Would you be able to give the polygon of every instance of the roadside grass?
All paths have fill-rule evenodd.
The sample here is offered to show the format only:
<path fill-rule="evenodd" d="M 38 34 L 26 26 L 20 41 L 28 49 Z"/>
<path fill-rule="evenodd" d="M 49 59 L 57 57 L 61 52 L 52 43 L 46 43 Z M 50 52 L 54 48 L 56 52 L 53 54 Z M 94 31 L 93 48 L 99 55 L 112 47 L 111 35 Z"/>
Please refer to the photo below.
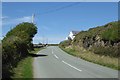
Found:
<path fill-rule="evenodd" d="M 19 78 L 19 79 L 23 78 L 24 79 L 25 78 L 31 80 L 33 80 L 33 64 L 32 66 L 33 61 L 33 57 L 29 56 L 19 62 L 16 68 L 13 69 L 14 74 L 11 78 L 15 79 L 13 78 Z M 29 53 L 31 54 L 35 54 L 36 53 L 42 49 L 44 48 L 34 48 L 34 51 L 30 51 Z"/>
<path fill-rule="evenodd" d="M 106 56 L 102 56 L 97 54 L 92 53 L 92 52 L 81 49 L 78 51 L 75 50 L 70 48 L 64 48 L 60 47 L 61 49 L 71 55 L 78 57 L 87 61 L 102 65 L 113 69 L 120 70 L 120 66 L 118 64 L 118 58 Z"/>
<path fill-rule="evenodd" d="M 14 68 L 14 74 L 12 78 L 32 78 L 33 77 L 32 70 L 32 64 L 33 60 L 32 57 L 28 57 L 19 62 L 16 68 Z"/>

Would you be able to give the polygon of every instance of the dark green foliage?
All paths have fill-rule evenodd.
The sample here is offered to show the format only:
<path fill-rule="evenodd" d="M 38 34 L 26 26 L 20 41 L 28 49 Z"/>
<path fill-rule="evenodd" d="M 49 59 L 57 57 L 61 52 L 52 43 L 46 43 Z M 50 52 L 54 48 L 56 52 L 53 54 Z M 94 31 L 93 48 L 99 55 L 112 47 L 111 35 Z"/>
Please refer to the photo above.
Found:
<path fill-rule="evenodd" d="M 30 23 L 22 23 L 20 24 L 15 27 L 15 28 L 8 32 L 5 38 L 4 39 L 5 41 L 7 37 L 7 40 L 9 36 L 18 37 L 22 39 L 22 42 L 23 40 L 26 44 L 27 43 L 28 46 L 31 50 L 32 46 L 31 48 L 31 43 L 32 39 L 37 32 L 37 28 L 34 24 Z"/>
<path fill-rule="evenodd" d="M 28 55 L 28 50 L 34 49 L 33 48 L 33 46 L 31 42 L 32 42 L 32 39 L 37 32 L 37 28 L 34 24 L 30 23 L 29 23 L 25 22 L 27 23 L 22 23 L 18 25 L 13 29 L 6 34 L 6 36 L 2 41 L 2 60 L 3 72 L 2 74 L 3 78 L 11 76 L 9 75 L 8 74 L 13 67 L 15 67 L 20 60 Z"/>
<path fill-rule="evenodd" d="M 113 42 L 117 42 L 120 41 L 120 35 L 119 37 L 120 33 L 120 27 L 119 29 L 120 26 L 118 26 L 118 23 L 111 23 L 111 28 L 108 29 L 102 33 L 102 37 L 104 40 L 108 40 Z"/>

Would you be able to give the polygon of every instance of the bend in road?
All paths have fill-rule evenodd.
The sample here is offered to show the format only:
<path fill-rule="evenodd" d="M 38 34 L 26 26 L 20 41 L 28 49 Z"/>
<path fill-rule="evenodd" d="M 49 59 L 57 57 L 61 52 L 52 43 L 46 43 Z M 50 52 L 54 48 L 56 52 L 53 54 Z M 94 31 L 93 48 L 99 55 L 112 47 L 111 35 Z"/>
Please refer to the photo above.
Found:
<path fill-rule="evenodd" d="M 118 78 L 118 72 L 119 71 L 115 70 L 105 67 L 89 62 L 86 61 L 79 58 L 73 57 L 75 56 L 70 55 L 63 51 L 58 47 L 52 46 L 50 46 L 45 49 L 38 52 L 38 54 L 43 54 L 48 56 L 43 56 L 35 57 L 34 59 L 33 66 L 34 74 L 34 78 Z"/>

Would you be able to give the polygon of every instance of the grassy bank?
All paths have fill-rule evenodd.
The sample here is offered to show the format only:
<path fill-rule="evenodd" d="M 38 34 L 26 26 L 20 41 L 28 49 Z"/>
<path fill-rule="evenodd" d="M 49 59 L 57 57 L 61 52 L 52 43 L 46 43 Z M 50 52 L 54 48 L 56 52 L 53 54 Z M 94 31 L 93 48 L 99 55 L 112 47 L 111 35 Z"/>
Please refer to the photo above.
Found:
<path fill-rule="evenodd" d="M 28 57 L 18 63 L 17 67 L 15 68 L 14 69 L 14 74 L 12 78 L 32 78 L 33 77 L 32 70 L 32 64 L 33 60 L 32 57 Z"/>
<path fill-rule="evenodd" d="M 60 47 L 61 49 L 70 54 L 74 56 L 79 57 L 90 62 L 91 62 L 105 66 L 110 68 L 118 70 L 119 69 L 120 71 L 120 65 L 118 68 L 118 58 L 111 57 L 107 56 L 101 56 L 97 54 L 95 54 L 89 51 L 84 50 L 81 48 L 79 52 L 73 49 L 69 48 L 64 48 Z"/>
<path fill-rule="evenodd" d="M 29 56 L 28 57 L 19 62 L 16 68 L 13 69 L 14 75 L 13 74 L 12 78 L 29 78 L 30 79 L 31 78 L 32 80 L 33 76 L 33 64 L 32 66 L 33 61 L 33 57 Z M 44 48 L 35 48 L 34 51 L 31 51 L 30 54 L 34 54 L 41 50 L 42 49 Z"/>

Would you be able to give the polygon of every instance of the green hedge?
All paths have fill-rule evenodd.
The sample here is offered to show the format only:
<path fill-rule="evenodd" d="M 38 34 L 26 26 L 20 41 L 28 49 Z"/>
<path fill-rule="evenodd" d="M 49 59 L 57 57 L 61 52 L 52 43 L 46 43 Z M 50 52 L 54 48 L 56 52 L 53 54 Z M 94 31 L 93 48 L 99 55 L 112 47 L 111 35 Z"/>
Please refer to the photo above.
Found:
<path fill-rule="evenodd" d="M 2 71 L 3 69 L 2 73 L 2 77 L 5 78 L 7 77 L 8 79 L 11 75 L 12 70 L 15 66 L 16 68 L 17 63 L 22 59 L 26 57 L 28 53 L 28 50 L 30 50 L 34 47 L 30 44 L 32 44 L 31 41 L 32 43 L 32 39 L 37 32 L 37 28 L 34 24 L 30 23 L 29 23 L 25 22 L 27 23 L 22 23 L 17 25 L 14 29 L 10 30 L 6 35 L 6 36 L 2 41 L 2 68 L 3 66 Z"/>

